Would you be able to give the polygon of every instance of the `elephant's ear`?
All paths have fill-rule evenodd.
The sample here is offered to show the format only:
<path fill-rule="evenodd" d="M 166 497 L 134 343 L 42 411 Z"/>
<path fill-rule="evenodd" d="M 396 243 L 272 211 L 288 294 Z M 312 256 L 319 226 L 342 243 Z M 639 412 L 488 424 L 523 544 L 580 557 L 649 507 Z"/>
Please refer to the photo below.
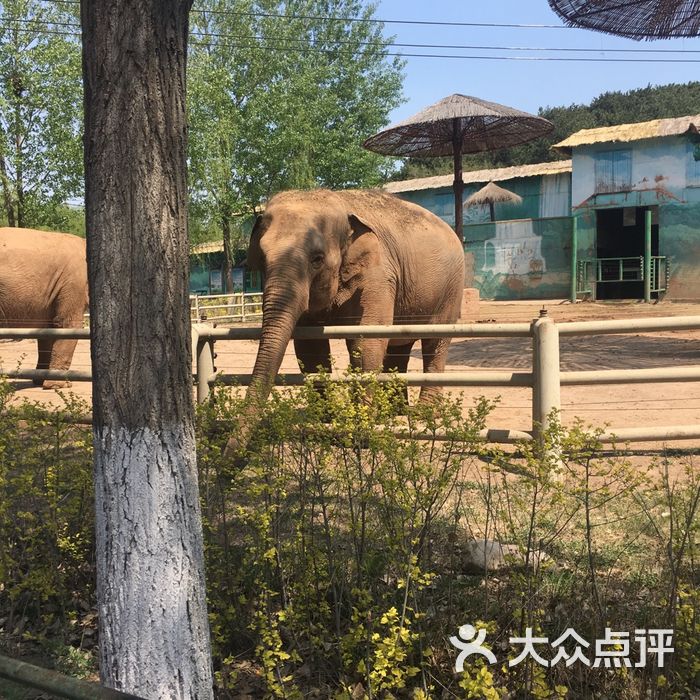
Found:
<path fill-rule="evenodd" d="M 348 222 L 352 231 L 352 237 L 355 238 L 365 233 L 372 231 L 372 228 L 366 224 L 354 214 L 348 214 Z"/>
<path fill-rule="evenodd" d="M 353 214 L 349 214 L 348 220 L 352 230 L 349 242 L 344 251 L 340 273 L 340 280 L 342 285 L 360 284 L 363 277 L 380 263 L 381 257 L 380 245 L 376 235 L 364 235 L 369 234 L 374 234 L 373 230 Z"/>
<path fill-rule="evenodd" d="M 251 233 L 246 261 L 246 267 L 251 270 L 262 271 L 262 258 L 260 252 L 260 237 L 262 234 L 262 216 L 258 215 L 255 220 Z"/>

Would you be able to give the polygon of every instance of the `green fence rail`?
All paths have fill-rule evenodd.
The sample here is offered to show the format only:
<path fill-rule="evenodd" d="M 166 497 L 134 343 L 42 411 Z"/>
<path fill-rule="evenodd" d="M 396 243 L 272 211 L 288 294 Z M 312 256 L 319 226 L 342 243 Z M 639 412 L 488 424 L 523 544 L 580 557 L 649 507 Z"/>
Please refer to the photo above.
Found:
<path fill-rule="evenodd" d="M 577 264 L 576 277 L 576 294 L 593 294 L 593 284 L 632 282 L 641 282 L 645 281 L 644 266 L 644 256 L 635 256 L 633 257 L 605 258 L 598 258 L 579 260 Z M 669 275 L 669 258 L 662 256 L 652 256 L 650 269 L 651 293 L 666 292 Z"/>
<path fill-rule="evenodd" d="M 59 698 L 66 698 L 70 700 L 144 700 L 137 696 L 125 693 L 99 685 L 99 684 L 77 679 L 9 657 L 0 656 L 0 677 L 20 685 L 37 689 Z"/>

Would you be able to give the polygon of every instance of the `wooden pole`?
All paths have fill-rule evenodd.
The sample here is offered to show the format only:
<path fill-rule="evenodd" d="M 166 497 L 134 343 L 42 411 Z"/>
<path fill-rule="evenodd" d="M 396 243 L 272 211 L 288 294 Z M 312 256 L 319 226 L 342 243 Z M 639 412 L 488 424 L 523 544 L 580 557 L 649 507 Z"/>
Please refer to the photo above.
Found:
<path fill-rule="evenodd" d="M 577 255 L 578 242 L 577 219 L 574 215 L 572 222 L 572 239 L 571 262 L 571 273 L 570 296 L 570 302 L 574 304 L 577 300 L 577 268 L 578 264 Z"/>
<path fill-rule="evenodd" d="M 460 117 L 453 120 L 453 147 L 454 169 L 454 179 L 453 188 L 455 200 L 455 232 L 461 242 L 464 242 L 463 229 L 463 191 L 462 168 L 462 144 L 461 121 Z"/>

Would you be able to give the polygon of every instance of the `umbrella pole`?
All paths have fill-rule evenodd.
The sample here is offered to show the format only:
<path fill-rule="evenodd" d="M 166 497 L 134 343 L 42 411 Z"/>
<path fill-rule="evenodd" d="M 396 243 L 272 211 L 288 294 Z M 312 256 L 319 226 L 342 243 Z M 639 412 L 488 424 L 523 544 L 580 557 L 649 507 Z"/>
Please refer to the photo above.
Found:
<path fill-rule="evenodd" d="M 455 202 L 455 232 L 461 243 L 464 241 L 463 230 L 463 190 L 462 167 L 462 137 L 460 125 L 461 119 L 458 118 L 453 120 L 453 144 L 454 166 L 454 182 L 453 186 Z"/>

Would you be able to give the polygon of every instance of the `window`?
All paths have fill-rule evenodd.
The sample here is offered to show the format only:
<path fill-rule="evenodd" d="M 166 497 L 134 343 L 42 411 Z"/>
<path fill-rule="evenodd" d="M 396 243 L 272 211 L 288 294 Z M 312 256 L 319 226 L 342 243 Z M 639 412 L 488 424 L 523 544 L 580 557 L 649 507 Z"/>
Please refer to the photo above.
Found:
<path fill-rule="evenodd" d="M 630 190 L 632 179 L 632 155 L 630 150 L 601 151 L 595 155 L 595 193 L 606 193 Z"/>
<path fill-rule="evenodd" d="M 692 139 L 687 143 L 687 157 L 686 161 L 687 165 L 686 182 L 686 187 L 700 187 L 700 140 Z"/>

